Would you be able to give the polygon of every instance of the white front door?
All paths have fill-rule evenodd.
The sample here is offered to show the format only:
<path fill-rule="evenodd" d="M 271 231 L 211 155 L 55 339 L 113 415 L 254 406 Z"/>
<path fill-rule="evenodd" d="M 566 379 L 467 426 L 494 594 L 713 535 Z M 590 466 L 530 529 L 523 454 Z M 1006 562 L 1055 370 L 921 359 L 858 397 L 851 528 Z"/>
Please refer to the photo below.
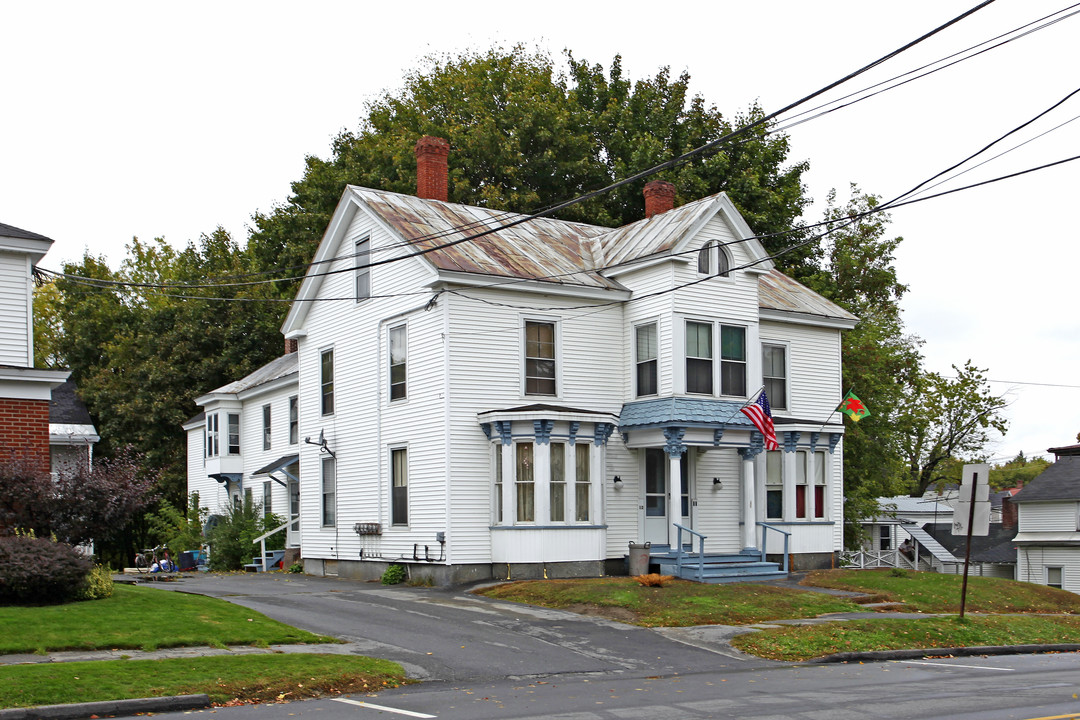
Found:
<path fill-rule="evenodd" d="M 644 454 L 644 500 L 641 506 L 643 510 L 644 541 L 659 545 L 667 545 L 669 541 L 669 523 L 673 520 L 669 511 L 667 493 L 669 459 L 663 448 L 647 448 Z M 691 504 L 688 459 L 685 452 L 681 459 L 682 486 L 683 492 L 680 505 L 678 522 L 686 527 L 692 527 L 690 513 Z M 684 535 L 684 542 L 690 540 Z"/>

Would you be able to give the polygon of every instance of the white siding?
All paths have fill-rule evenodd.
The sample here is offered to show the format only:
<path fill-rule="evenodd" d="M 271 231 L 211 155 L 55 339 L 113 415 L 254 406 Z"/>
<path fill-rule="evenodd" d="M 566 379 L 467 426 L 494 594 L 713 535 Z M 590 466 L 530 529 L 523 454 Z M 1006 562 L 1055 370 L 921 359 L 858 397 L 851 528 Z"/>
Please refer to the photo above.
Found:
<path fill-rule="evenodd" d="M 8 365 L 20 367 L 32 367 L 33 363 L 31 351 L 32 341 L 30 318 L 32 300 L 30 272 L 31 268 L 29 256 L 17 253 L 0 252 L 0 365 Z"/>
<path fill-rule="evenodd" d="M 1046 584 L 1046 567 L 1062 567 L 1062 589 L 1080 594 L 1080 547 L 1026 546 L 1020 546 L 1017 553 L 1017 580 L 1039 584 Z"/>
<path fill-rule="evenodd" d="M 772 409 L 775 417 L 785 416 L 814 421 L 823 424 L 827 421 L 839 422 L 840 417 L 832 413 L 842 398 L 840 365 L 841 339 L 839 330 L 766 321 L 760 324 L 760 343 L 772 343 L 782 345 L 787 348 L 788 409 L 783 410 Z M 760 358 L 760 347 L 755 350 Z"/>
<path fill-rule="evenodd" d="M 1078 528 L 1078 502 L 1034 502 L 1032 503 L 1018 503 L 1018 532 L 1076 532 Z"/>

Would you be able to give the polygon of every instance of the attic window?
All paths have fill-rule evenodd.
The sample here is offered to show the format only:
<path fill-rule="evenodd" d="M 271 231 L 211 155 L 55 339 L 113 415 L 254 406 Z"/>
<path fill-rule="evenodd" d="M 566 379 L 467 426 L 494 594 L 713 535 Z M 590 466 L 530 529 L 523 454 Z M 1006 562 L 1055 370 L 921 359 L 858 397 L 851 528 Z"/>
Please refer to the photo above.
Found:
<path fill-rule="evenodd" d="M 730 266 L 730 262 L 726 250 L 716 241 L 705 244 L 699 251 L 698 258 L 698 273 L 705 275 L 716 275 L 728 278 Z"/>

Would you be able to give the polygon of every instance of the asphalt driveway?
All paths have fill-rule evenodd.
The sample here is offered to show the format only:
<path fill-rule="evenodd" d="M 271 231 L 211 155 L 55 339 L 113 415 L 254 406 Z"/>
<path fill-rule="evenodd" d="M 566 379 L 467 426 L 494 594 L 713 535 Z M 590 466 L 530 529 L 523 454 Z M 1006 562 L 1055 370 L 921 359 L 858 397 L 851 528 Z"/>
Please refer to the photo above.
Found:
<path fill-rule="evenodd" d="M 776 665 L 768 661 L 743 655 L 727 646 L 725 640 L 733 631 L 720 625 L 710 631 L 642 628 L 600 618 L 500 601 L 469 594 L 465 589 L 419 588 L 278 573 L 226 574 L 185 574 L 176 582 L 153 584 L 165 590 L 187 592 L 216 597 L 247 607 L 290 625 L 352 641 L 359 653 L 401 662 L 411 678 L 455 682 L 507 679 L 522 680 L 570 674 L 669 676 L 703 671 Z"/>

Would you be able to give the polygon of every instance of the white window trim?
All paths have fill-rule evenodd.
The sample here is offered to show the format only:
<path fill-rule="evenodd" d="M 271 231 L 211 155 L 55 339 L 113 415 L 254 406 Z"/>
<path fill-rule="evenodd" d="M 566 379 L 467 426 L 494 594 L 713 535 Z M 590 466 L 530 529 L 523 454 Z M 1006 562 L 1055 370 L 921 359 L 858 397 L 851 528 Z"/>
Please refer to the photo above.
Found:
<path fill-rule="evenodd" d="M 409 326 L 408 322 L 403 322 L 387 328 L 386 342 L 387 356 L 387 401 L 391 403 L 403 403 L 407 401 L 409 397 L 408 386 L 408 375 L 409 365 L 408 360 L 409 330 Z M 402 330 L 404 334 L 404 359 L 402 363 L 405 369 L 405 379 L 403 382 L 405 392 L 403 396 L 399 398 L 393 398 L 392 393 L 393 383 L 392 376 L 393 362 L 391 350 L 392 344 L 392 333 L 396 330 Z"/>
<path fill-rule="evenodd" d="M 634 398 L 649 397 L 657 397 L 660 393 L 660 382 L 661 378 L 660 367 L 661 344 L 660 339 L 660 325 L 659 318 L 654 317 L 635 322 L 632 326 L 630 358 L 632 358 L 633 369 L 632 373 Z M 656 364 L 656 392 L 643 395 L 638 390 L 638 375 L 637 370 L 639 362 L 637 358 L 637 329 L 652 325 L 656 328 L 657 351 L 655 360 Z"/>
<path fill-rule="evenodd" d="M 719 356 L 719 349 L 717 343 L 718 336 L 717 323 L 708 319 L 701 319 L 694 317 L 684 317 L 682 324 L 681 352 L 682 360 L 681 364 L 683 379 L 683 390 L 685 394 L 697 397 L 717 397 L 720 377 L 718 360 Z M 690 322 L 710 326 L 712 391 L 711 393 L 694 392 L 688 391 L 688 381 L 687 366 L 689 358 L 687 351 L 687 329 Z"/>
<path fill-rule="evenodd" d="M 694 256 L 694 265 L 696 273 L 700 276 L 721 278 L 727 280 L 731 280 L 731 268 L 733 264 L 732 254 L 727 251 L 724 241 L 714 239 L 706 242 L 698 249 L 698 254 Z M 708 254 L 707 271 L 703 272 L 700 268 L 700 253 L 707 249 Z M 722 274 L 719 271 L 718 259 L 722 254 L 727 261 L 728 272 Z"/>
<path fill-rule="evenodd" d="M 562 377 L 563 356 L 562 351 L 562 323 L 560 317 L 526 315 L 521 317 L 519 325 L 519 348 L 518 355 L 520 363 L 520 391 L 523 398 L 535 398 L 539 397 L 560 398 L 563 386 Z M 554 325 L 554 331 L 555 393 L 551 395 L 527 393 L 526 373 L 527 369 L 527 354 L 526 327 L 527 323 L 542 323 Z"/>
<path fill-rule="evenodd" d="M 336 457 L 320 457 L 320 471 L 319 475 L 320 487 L 320 520 L 321 526 L 325 528 L 332 527 L 337 527 L 338 503 L 338 485 L 337 478 Z M 330 462 L 334 470 L 333 512 L 335 521 L 331 524 L 326 524 L 326 508 L 327 510 L 325 477 L 327 462 Z"/>
<path fill-rule="evenodd" d="M 267 403 L 262 406 L 262 416 L 261 420 L 262 424 L 263 451 L 267 451 L 271 450 L 273 445 L 272 432 L 272 422 L 273 412 L 271 403 Z"/>
<path fill-rule="evenodd" d="M 388 489 L 389 500 L 387 507 L 389 512 L 388 525 L 393 528 L 409 529 L 412 518 L 410 510 L 409 494 L 411 475 L 411 454 L 408 443 L 387 446 L 387 455 L 389 484 Z M 405 507 L 406 521 L 402 523 L 395 523 L 393 506 L 394 478 L 394 454 L 398 451 L 405 451 L 405 492 L 406 498 Z"/>
<path fill-rule="evenodd" d="M 333 416 L 336 412 L 337 408 L 336 397 L 336 378 L 338 366 L 338 359 L 336 356 L 335 347 L 332 345 L 320 349 L 318 354 L 319 386 L 320 391 L 318 396 L 319 402 L 319 412 L 321 417 Z M 333 396 L 332 407 L 328 413 L 324 409 L 324 388 L 326 384 L 322 374 L 323 362 L 324 355 L 328 352 L 332 354 L 332 362 L 330 383 L 332 387 L 331 395 Z"/>
<path fill-rule="evenodd" d="M 791 381 L 791 349 L 789 341 L 777 340 L 762 338 L 760 342 L 761 351 L 761 384 L 765 385 L 764 354 L 764 348 L 768 346 L 782 348 L 784 352 L 785 371 L 784 384 L 786 403 L 785 407 L 779 408 L 774 405 L 772 396 L 769 396 L 770 406 L 774 414 L 790 414 L 792 404 Z M 750 390 L 749 371 L 748 366 L 747 377 L 747 389 Z"/>
<path fill-rule="evenodd" d="M 751 369 L 750 348 L 757 345 L 751 345 L 751 336 L 750 327 L 746 324 L 721 320 L 715 322 L 714 335 L 714 353 L 715 357 L 714 378 L 715 395 L 719 397 L 744 397 L 752 391 L 750 387 Z M 722 380 L 722 367 L 724 362 L 737 363 L 741 361 L 725 361 L 722 357 L 722 327 L 739 328 L 743 330 L 743 343 L 744 357 L 741 363 L 744 369 L 744 394 L 728 395 L 723 393 Z"/>
<path fill-rule="evenodd" d="M 751 392 L 751 379 L 756 371 L 760 371 L 760 358 L 754 360 L 749 349 L 758 345 L 754 326 L 740 322 L 702 318 L 694 316 L 681 316 L 679 337 L 674 339 L 680 349 L 680 361 L 676 370 L 682 376 L 678 378 L 683 394 L 696 397 L 714 397 L 729 398 L 746 397 L 746 393 Z M 687 326 L 690 322 L 711 325 L 712 355 L 712 393 L 689 392 L 687 388 Z M 744 358 L 741 362 L 744 368 L 744 395 L 723 395 L 721 367 L 724 362 L 740 362 L 738 361 L 723 361 L 722 356 L 722 327 L 741 328 L 744 333 Z"/>

